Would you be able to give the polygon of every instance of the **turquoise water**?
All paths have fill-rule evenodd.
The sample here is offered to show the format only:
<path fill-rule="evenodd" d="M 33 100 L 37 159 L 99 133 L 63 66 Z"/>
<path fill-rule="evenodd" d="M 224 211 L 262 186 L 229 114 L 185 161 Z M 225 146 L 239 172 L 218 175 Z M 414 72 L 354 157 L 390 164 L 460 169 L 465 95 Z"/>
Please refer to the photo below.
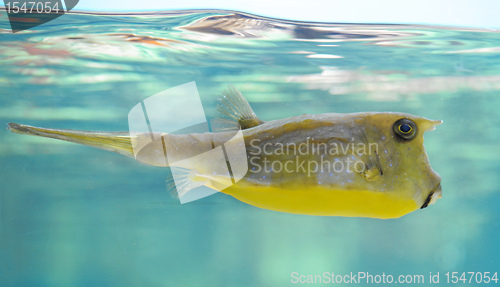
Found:
<path fill-rule="evenodd" d="M 216 117 L 216 98 L 230 83 L 242 91 L 261 119 L 269 120 L 309 113 L 379 111 L 398 111 L 445 121 L 436 130 L 425 134 L 425 145 L 433 168 L 442 176 L 443 198 L 430 207 L 393 220 L 292 215 L 259 209 L 220 193 L 183 206 L 168 194 L 165 184 L 167 169 L 143 165 L 120 155 L 69 143 L 14 134 L 0 128 L 0 263 L 0 286 L 290 286 L 301 275 L 346 274 L 364 272 L 374 275 L 392 275 L 397 282 L 399 275 L 424 275 L 424 283 L 402 286 L 480 286 L 460 281 L 456 284 L 446 284 L 446 272 L 500 272 L 499 189 L 500 180 L 499 147 L 500 34 L 493 30 L 403 25 L 318 24 L 277 20 L 225 11 L 188 11 L 175 13 L 139 14 L 92 14 L 72 13 L 30 30 L 12 34 L 6 16 L 0 17 L 0 125 L 15 122 L 45 127 L 113 131 L 128 130 L 127 113 L 140 101 L 163 90 L 195 80 L 208 118 Z M 438 273 L 440 281 L 431 285 L 429 275 Z M 374 286 L 365 281 L 345 285 Z"/>

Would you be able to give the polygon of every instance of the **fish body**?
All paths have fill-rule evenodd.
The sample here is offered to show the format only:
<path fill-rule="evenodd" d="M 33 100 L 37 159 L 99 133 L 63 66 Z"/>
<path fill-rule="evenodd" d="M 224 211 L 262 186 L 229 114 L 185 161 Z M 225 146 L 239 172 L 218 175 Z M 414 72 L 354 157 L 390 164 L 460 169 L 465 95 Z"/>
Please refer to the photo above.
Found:
<path fill-rule="evenodd" d="M 290 213 L 333 216 L 346 216 L 388 218 L 399 217 L 424 206 L 429 197 L 440 197 L 440 176 L 431 168 L 423 146 L 423 136 L 417 137 L 410 142 L 401 142 L 395 139 L 391 131 L 394 122 L 402 118 L 412 119 L 420 127 L 421 133 L 434 127 L 437 122 L 403 113 L 357 113 L 355 114 L 335 114 L 305 115 L 266 123 L 253 128 L 244 133 L 249 165 L 249 171 L 244 178 L 223 191 L 242 201 L 258 207 Z"/>
<path fill-rule="evenodd" d="M 314 115 L 304 115 L 283 119 L 264 122 L 257 117 L 248 103 L 237 90 L 230 90 L 220 100 L 219 110 L 223 117 L 236 123 L 241 131 L 245 152 L 243 157 L 215 159 L 210 156 L 210 151 L 223 146 L 227 146 L 234 138 L 235 130 L 210 133 L 186 134 L 181 135 L 161 133 L 135 134 L 124 132 L 112 133 L 46 129 L 10 123 L 9 127 L 13 132 L 61 139 L 120 153 L 145 163 L 158 166 L 170 166 L 172 170 L 178 168 L 186 172 L 184 185 L 177 185 L 177 191 L 182 195 L 199 186 L 203 185 L 222 192 L 251 205 L 266 209 L 289 213 L 313 215 L 383 218 L 396 218 L 433 203 L 441 196 L 441 178 L 431 167 L 423 145 L 423 133 L 442 122 L 402 113 L 376 113 L 372 112 L 345 114 L 334 113 Z M 225 168 L 230 161 L 233 166 L 248 166 L 248 171 L 235 182 Z"/>

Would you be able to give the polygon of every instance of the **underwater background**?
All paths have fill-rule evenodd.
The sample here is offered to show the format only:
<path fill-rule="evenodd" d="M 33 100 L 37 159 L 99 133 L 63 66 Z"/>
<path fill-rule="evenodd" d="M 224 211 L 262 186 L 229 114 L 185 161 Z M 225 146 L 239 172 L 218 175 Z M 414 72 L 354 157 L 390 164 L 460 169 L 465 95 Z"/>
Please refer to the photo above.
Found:
<path fill-rule="evenodd" d="M 425 283 L 405 285 L 430 286 L 429 275 L 440 273 L 440 281 L 431 286 L 487 286 L 496 284 L 446 283 L 445 272 L 500 272 L 499 228 L 500 140 L 500 34 L 494 30 L 471 28 L 405 25 L 310 23 L 272 19 L 230 11 L 208 11 L 195 10 L 164 13 L 111 14 L 72 12 L 38 27 L 13 34 L 5 14 L 0 14 L 0 117 L 0 203 L 0 286 L 294 286 L 292 275 L 345 274 L 364 272 L 374 275 L 424 275 Z M 216 117 L 216 100 L 230 83 L 241 91 L 261 119 L 270 120 L 310 113 L 381 111 L 405 112 L 445 122 L 425 135 L 425 146 L 432 166 L 442 177 L 443 197 L 435 205 L 392 220 L 294 215 L 255 208 L 221 193 L 182 206 L 165 185 L 168 169 L 144 165 L 120 155 L 61 141 L 12 134 L 6 129 L 8 121 L 53 128 L 112 131 L 128 131 L 127 113 L 138 103 L 159 92 L 195 80 L 207 117 Z M 365 281 L 353 285 L 374 286 Z"/>

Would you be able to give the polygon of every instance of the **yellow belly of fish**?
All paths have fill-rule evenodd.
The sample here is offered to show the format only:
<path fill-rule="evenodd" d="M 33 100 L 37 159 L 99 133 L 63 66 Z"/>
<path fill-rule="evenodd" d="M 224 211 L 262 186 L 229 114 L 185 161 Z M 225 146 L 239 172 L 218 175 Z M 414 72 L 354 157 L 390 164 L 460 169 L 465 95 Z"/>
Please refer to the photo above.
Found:
<path fill-rule="evenodd" d="M 290 188 L 286 188 L 267 186 L 258 186 L 239 182 L 232 186 L 222 192 L 230 195 L 241 201 L 254 206 L 270 210 L 298 214 L 326 216 L 361 217 L 380 218 L 384 219 L 391 218 L 398 218 L 419 208 L 417 204 L 413 199 L 404 197 L 393 192 L 376 192 L 364 190 L 344 190 L 332 189 L 322 186 L 307 186 Z"/>

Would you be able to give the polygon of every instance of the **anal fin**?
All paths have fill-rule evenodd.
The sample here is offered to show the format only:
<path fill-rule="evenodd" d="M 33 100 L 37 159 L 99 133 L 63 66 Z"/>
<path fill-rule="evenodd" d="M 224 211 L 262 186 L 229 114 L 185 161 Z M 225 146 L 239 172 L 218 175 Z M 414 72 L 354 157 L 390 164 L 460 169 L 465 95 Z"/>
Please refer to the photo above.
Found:
<path fill-rule="evenodd" d="M 166 178 L 167 189 L 171 191 L 172 197 L 179 199 L 182 204 L 197 200 L 211 195 L 219 191 L 207 186 L 212 186 L 212 180 L 211 178 L 197 173 L 196 171 L 181 167 L 174 166 L 170 168 L 171 172 Z"/>

